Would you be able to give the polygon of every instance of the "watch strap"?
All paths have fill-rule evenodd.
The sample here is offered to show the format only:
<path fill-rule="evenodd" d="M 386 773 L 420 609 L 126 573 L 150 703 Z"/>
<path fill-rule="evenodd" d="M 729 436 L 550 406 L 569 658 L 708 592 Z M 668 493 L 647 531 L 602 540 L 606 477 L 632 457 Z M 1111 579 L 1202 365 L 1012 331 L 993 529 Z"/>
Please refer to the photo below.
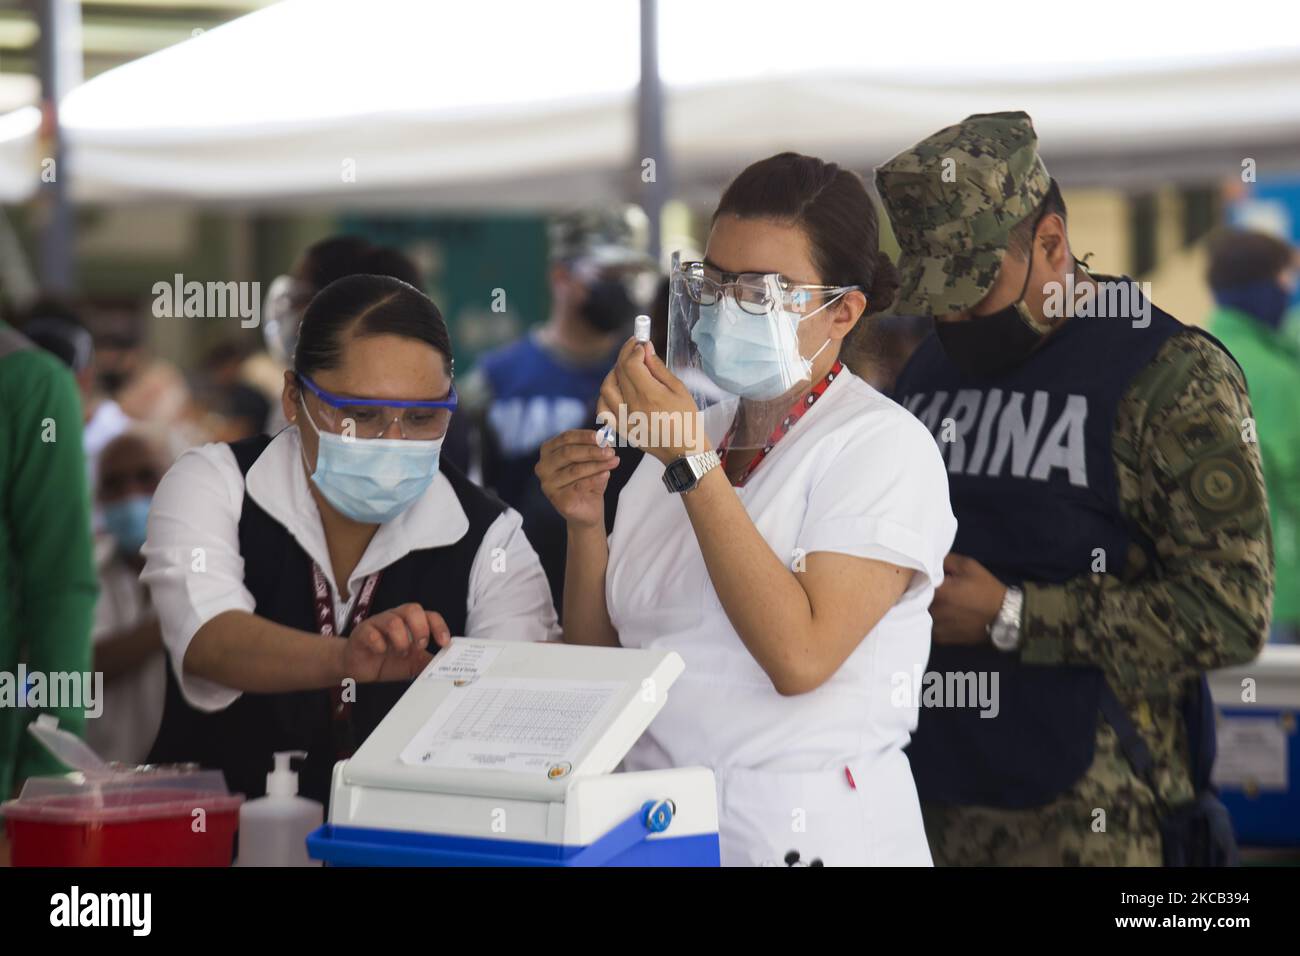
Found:
<path fill-rule="evenodd" d="M 991 641 L 997 649 L 1006 652 L 1018 650 L 1022 642 L 1023 634 L 1023 614 L 1024 594 L 1021 588 L 1012 586 L 1007 589 L 997 616 L 988 629 Z"/>

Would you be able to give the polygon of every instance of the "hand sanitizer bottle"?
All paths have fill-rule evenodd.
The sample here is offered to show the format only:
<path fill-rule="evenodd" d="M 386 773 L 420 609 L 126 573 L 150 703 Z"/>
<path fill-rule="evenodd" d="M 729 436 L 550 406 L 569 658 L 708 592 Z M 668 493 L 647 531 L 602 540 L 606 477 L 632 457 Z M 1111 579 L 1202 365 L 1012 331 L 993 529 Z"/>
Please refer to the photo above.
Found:
<path fill-rule="evenodd" d="M 297 867 L 321 865 L 308 857 L 305 837 L 323 823 L 323 808 L 320 803 L 298 795 L 298 774 L 290 768 L 291 758 L 305 758 L 307 753 L 300 751 L 274 753 L 274 770 L 267 775 L 267 796 L 244 802 L 240 810 L 239 853 L 235 866 L 266 866 Z"/>

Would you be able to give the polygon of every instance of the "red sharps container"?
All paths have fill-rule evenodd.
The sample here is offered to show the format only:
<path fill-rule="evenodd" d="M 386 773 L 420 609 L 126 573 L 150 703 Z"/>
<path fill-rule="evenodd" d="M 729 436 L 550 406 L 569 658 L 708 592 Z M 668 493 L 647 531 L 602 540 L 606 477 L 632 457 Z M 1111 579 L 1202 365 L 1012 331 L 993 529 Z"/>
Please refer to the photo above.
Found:
<path fill-rule="evenodd" d="M 242 795 L 230 795 L 220 771 L 202 771 L 193 765 L 128 766 L 105 763 L 76 736 L 58 729 L 56 719 L 44 715 L 28 729 L 74 771 L 64 775 L 28 778 L 18 798 L 0 804 L 15 866 L 230 866 Z"/>

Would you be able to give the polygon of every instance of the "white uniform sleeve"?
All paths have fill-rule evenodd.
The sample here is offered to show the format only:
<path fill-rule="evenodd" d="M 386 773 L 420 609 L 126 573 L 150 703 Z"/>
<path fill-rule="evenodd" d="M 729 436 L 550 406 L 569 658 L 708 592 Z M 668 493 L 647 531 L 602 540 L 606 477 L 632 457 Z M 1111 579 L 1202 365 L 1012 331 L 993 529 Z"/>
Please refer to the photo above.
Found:
<path fill-rule="evenodd" d="M 886 413 L 863 417 L 863 430 L 853 435 L 829 462 L 826 471 L 812 486 L 798 544 L 805 554 L 824 550 L 877 560 L 916 570 L 930 580 L 915 576 L 908 590 L 939 586 L 943 578 L 942 562 L 955 537 L 956 521 L 951 510 L 946 469 L 934 440 L 924 426 L 904 409 L 894 407 Z"/>
<path fill-rule="evenodd" d="M 197 676 L 183 674 L 183 660 L 191 639 L 203 624 L 227 610 L 255 611 L 255 600 L 244 584 L 244 563 L 239 549 L 238 529 L 244 494 L 243 478 L 228 445 L 210 444 L 184 453 L 165 474 L 152 499 L 143 553 L 147 562 L 140 580 L 148 586 L 160 623 L 164 644 L 184 697 L 195 707 L 208 712 L 228 708 L 240 695 L 239 691 Z"/>
<path fill-rule="evenodd" d="M 529 641 L 559 641 L 560 631 L 547 578 L 534 551 L 523 532 L 521 515 L 508 508 L 487 529 L 471 568 L 467 606 L 466 637 L 485 639 Z"/>

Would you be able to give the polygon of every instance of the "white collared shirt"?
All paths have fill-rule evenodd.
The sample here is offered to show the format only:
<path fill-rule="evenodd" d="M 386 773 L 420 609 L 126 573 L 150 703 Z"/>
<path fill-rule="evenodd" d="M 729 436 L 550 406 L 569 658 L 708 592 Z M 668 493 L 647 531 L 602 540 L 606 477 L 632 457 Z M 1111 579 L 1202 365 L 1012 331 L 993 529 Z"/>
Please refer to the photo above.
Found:
<path fill-rule="evenodd" d="M 224 709 L 240 697 L 240 691 L 183 672 L 184 655 L 193 636 L 203 624 L 227 610 L 255 611 L 255 600 L 246 587 L 238 531 L 245 491 L 269 516 L 283 526 L 326 576 L 333 597 L 335 621 L 346 622 L 364 578 L 391 565 L 412 551 L 450 545 L 465 535 L 470 524 L 448 479 L 440 471 L 424 494 L 397 518 L 379 526 L 347 583 L 348 600 L 340 598 L 317 506 L 309 490 L 297 428 L 281 430 L 249 470 L 245 482 L 230 446 L 218 442 L 187 451 L 169 470 L 155 492 L 150 510 L 142 580 L 149 588 L 160 620 L 164 642 L 186 699 L 205 712 Z M 521 516 L 508 508 L 487 529 L 470 570 L 465 636 L 486 639 L 538 641 L 559 639 L 559 629 L 545 574 L 521 527 Z"/>

